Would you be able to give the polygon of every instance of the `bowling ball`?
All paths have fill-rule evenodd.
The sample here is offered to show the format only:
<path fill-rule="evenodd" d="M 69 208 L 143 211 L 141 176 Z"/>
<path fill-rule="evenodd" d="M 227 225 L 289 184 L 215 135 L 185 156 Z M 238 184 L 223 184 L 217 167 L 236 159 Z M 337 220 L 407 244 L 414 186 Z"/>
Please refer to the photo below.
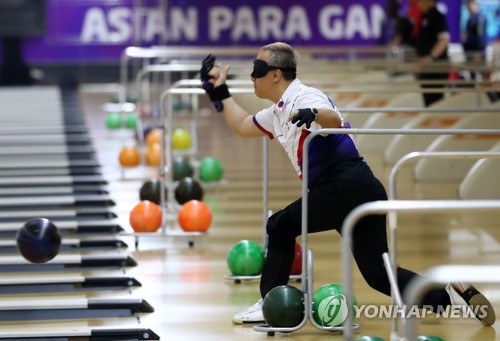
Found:
<path fill-rule="evenodd" d="M 300 244 L 296 242 L 295 244 L 294 259 L 292 265 L 291 272 L 290 270 L 290 275 L 300 275 L 302 272 L 302 249 Z"/>
<path fill-rule="evenodd" d="M 444 339 L 437 336 L 427 335 L 422 335 L 417 337 L 416 341 L 444 341 Z"/>
<path fill-rule="evenodd" d="M 134 146 L 126 146 L 121 149 L 119 156 L 119 162 L 122 167 L 135 167 L 139 165 L 141 161 L 141 157 L 140 152 L 138 148 Z"/>
<path fill-rule="evenodd" d="M 138 114 L 136 113 L 128 113 L 125 120 L 125 127 L 129 129 L 135 129 L 137 128 Z"/>
<path fill-rule="evenodd" d="M 178 156 L 174 159 L 173 164 L 173 179 L 174 181 L 178 181 L 184 178 L 188 177 L 192 177 L 194 173 L 194 171 L 188 159 L 183 157 Z"/>
<path fill-rule="evenodd" d="M 138 204 L 134 207 L 129 216 L 129 221 L 131 226 L 135 232 L 155 232 L 161 227 L 162 223 L 162 211 L 160 207 L 156 204 L 152 202 L 147 200 L 143 200 Z"/>
<path fill-rule="evenodd" d="M 264 318 L 267 324 L 272 327 L 296 327 L 304 318 L 305 309 L 304 300 L 304 295 L 302 291 L 293 286 L 285 285 L 281 285 L 270 290 L 266 295 L 263 301 L 262 310 Z"/>
<path fill-rule="evenodd" d="M 186 177 L 180 181 L 178 185 L 175 190 L 175 197 L 178 203 L 182 205 L 189 201 L 193 200 L 197 200 L 202 201 L 204 193 L 202 188 L 200 184 L 195 180 L 189 177 Z"/>
<path fill-rule="evenodd" d="M 56 226 L 49 220 L 45 218 L 33 218 L 35 219 L 28 220 L 18 231 L 16 236 L 17 248 L 25 259 L 33 263 L 45 263 L 51 260 L 58 254 L 61 244 L 61 236 Z"/>
<path fill-rule="evenodd" d="M 201 181 L 209 182 L 212 181 L 217 181 L 222 179 L 224 171 L 221 162 L 216 159 L 212 157 L 206 157 L 201 160 L 199 168 L 200 177 Z"/>
<path fill-rule="evenodd" d="M 108 113 L 106 116 L 106 127 L 111 130 L 114 130 L 120 128 L 122 123 L 121 117 L 120 113 L 112 112 L 113 113 Z"/>
<path fill-rule="evenodd" d="M 326 284 L 318 289 L 313 296 L 313 317 L 316 323 L 325 327 L 331 327 L 342 326 L 346 318 L 347 318 L 348 310 L 346 298 L 344 295 L 344 290 L 342 286 L 338 284 Z M 353 306 L 356 305 L 356 301 L 353 296 Z M 351 308 L 354 313 L 354 307 L 351 307 Z"/>
<path fill-rule="evenodd" d="M 191 200 L 182 205 L 179 211 L 178 217 L 178 221 L 181 228 L 186 232 L 206 232 L 210 228 L 212 220 L 212 214 L 208 206 L 202 202 L 198 200 Z"/>
<path fill-rule="evenodd" d="M 160 166 L 161 164 L 161 148 L 159 144 L 151 144 L 153 145 L 149 145 L 146 151 L 145 160 L 146 158 L 146 164 L 149 166 Z"/>
<path fill-rule="evenodd" d="M 161 144 L 162 130 L 155 128 L 148 132 L 146 136 L 145 134 L 145 140 L 147 145 L 150 147 L 155 144 Z"/>
<path fill-rule="evenodd" d="M 172 107 L 174 111 L 179 111 L 183 109 L 183 104 L 181 99 L 177 97 L 174 97 L 172 101 Z"/>
<path fill-rule="evenodd" d="M 259 244 L 250 240 L 242 240 L 232 246 L 227 256 L 227 265 L 232 275 L 237 276 L 253 276 L 261 274 L 265 259 L 265 252 L 263 247 Z"/>
<path fill-rule="evenodd" d="M 159 205 L 161 200 L 160 193 L 161 185 L 161 181 L 158 179 L 152 179 L 147 181 L 141 186 L 139 194 L 140 200 L 147 200 Z M 164 199 L 167 200 L 168 192 L 166 188 L 164 190 Z"/>
<path fill-rule="evenodd" d="M 173 131 L 172 136 L 172 148 L 177 149 L 187 149 L 191 147 L 191 136 L 186 130 L 178 128 Z"/>

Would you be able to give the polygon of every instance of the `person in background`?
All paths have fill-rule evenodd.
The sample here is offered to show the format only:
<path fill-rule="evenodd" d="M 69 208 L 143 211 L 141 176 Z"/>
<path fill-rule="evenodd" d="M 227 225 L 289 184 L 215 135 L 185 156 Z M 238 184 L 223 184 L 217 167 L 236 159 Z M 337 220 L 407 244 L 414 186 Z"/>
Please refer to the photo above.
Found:
<path fill-rule="evenodd" d="M 426 84 L 425 80 L 440 81 L 446 81 L 448 78 L 448 72 L 440 72 L 447 66 L 440 66 L 432 67 L 432 63 L 445 63 L 449 60 L 447 50 L 450 39 L 447 22 L 445 16 L 436 8 L 436 0 L 418 0 L 418 4 L 422 14 L 418 33 L 415 44 L 417 59 L 416 61 L 423 71 L 417 74 L 417 79 L 423 81 L 420 86 L 424 89 L 435 89 L 444 88 L 444 84 Z M 424 106 L 428 107 L 444 97 L 443 93 L 430 93 L 423 93 Z"/>
<path fill-rule="evenodd" d="M 422 14 L 422 13 L 419 7 L 418 2 L 420 0 L 410 0 L 409 2 L 408 11 L 407 15 L 413 23 L 413 28 L 411 33 L 412 37 L 416 38 L 418 36 L 420 25 Z"/>
<path fill-rule="evenodd" d="M 467 21 L 464 33 L 462 45 L 468 61 L 475 62 L 484 61 L 488 41 L 487 40 L 487 18 L 480 12 L 478 4 L 476 0 L 466 0 L 466 6 L 469 13 L 469 17 Z"/>
<path fill-rule="evenodd" d="M 415 23 L 411 17 L 406 15 L 401 15 L 401 10 L 402 6 L 400 0 L 388 0 L 386 8 L 388 20 L 385 29 L 385 34 L 390 35 L 390 39 L 388 41 L 389 47 L 393 48 L 399 46 L 399 45 L 414 46 L 414 40 L 413 31 Z"/>
<path fill-rule="evenodd" d="M 469 65 L 482 66 L 486 61 L 486 49 L 488 44 L 487 31 L 487 18 L 480 12 L 478 4 L 476 0 L 467 0 L 466 5 L 469 15 L 462 38 L 462 45 L 466 59 Z M 482 72 L 479 70 L 471 70 L 471 72 L 464 72 L 464 77 L 469 80 L 481 81 L 490 78 L 490 72 Z M 491 102 L 498 100 L 498 94 L 494 92 L 488 92 L 487 95 Z"/>

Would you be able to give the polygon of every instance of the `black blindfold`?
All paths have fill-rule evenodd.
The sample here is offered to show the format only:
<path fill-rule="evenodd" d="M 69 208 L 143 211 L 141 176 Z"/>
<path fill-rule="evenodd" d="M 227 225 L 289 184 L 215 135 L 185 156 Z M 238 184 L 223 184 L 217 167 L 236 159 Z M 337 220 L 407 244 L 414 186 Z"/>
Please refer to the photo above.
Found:
<path fill-rule="evenodd" d="M 254 78 L 261 78 L 265 76 L 269 71 L 274 70 L 279 70 L 287 72 L 296 72 L 296 68 L 292 67 L 293 68 L 289 68 L 274 66 L 269 66 L 266 61 L 258 59 L 254 60 L 254 66 L 252 74 L 251 72 L 251 77 Z"/>

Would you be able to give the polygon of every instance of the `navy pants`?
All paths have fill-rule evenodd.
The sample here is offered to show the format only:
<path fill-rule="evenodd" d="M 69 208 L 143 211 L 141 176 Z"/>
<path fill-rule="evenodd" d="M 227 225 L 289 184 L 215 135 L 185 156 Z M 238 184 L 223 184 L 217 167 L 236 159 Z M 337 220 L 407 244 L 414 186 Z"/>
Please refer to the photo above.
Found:
<path fill-rule="evenodd" d="M 312 233 L 335 229 L 340 233 L 343 221 L 352 209 L 364 203 L 379 200 L 387 200 L 386 190 L 361 157 L 344 161 L 326 176 L 322 176 L 308 192 L 308 232 Z M 298 199 L 282 210 L 278 211 L 269 218 L 267 226 L 268 246 L 266 261 L 263 269 L 260 287 L 262 298 L 274 287 L 288 283 L 290 270 L 293 262 L 296 237 L 301 234 L 301 210 L 302 200 Z M 353 229 L 353 256 L 366 282 L 374 289 L 390 296 L 390 285 L 384 265 L 382 254 L 388 251 L 386 227 L 386 215 L 373 215 L 362 218 Z M 451 304 L 444 288 L 440 288 L 429 292 L 424 298 L 422 305 L 430 305 L 434 307 Z M 399 288 L 403 292 L 407 285 L 417 274 L 398 266 L 397 275 Z"/>
<path fill-rule="evenodd" d="M 427 107 L 431 106 L 432 104 L 441 100 L 444 98 L 444 91 L 438 92 L 432 92 L 422 93 L 423 100 L 424 102 L 424 106 Z M 423 73 L 419 75 L 418 79 L 421 81 L 429 80 L 433 81 L 445 81 L 449 78 L 447 73 Z M 446 88 L 444 84 L 430 84 L 422 83 L 421 86 L 422 89 L 436 89 L 438 90 Z"/>

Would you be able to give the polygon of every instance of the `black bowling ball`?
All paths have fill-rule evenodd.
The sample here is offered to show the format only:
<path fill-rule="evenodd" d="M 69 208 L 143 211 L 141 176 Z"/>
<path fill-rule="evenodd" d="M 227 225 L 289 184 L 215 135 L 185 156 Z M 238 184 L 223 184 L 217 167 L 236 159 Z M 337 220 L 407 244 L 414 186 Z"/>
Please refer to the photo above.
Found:
<path fill-rule="evenodd" d="M 140 189 L 139 195 L 141 201 L 147 200 L 153 202 L 158 205 L 159 205 L 161 200 L 160 195 L 161 181 L 158 179 L 152 179 L 145 182 Z M 166 201 L 167 199 L 167 190 L 165 186 L 165 195 L 164 197 Z"/>
<path fill-rule="evenodd" d="M 200 184 L 195 180 L 190 177 L 186 177 L 181 180 L 175 190 L 175 197 L 177 201 L 181 205 L 189 201 L 193 200 L 197 200 L 202 201 L 204 193 L 202 188 Z"/>
<path fill-rule="evenodd" d="M 57 228 L 50 220 L 43 218 L 36 218 L 28 221 L 21 227 L 16 236 L 17 248 L 25 259 L 32 263 L 45 263 L 51 260 L 58 254 L 61 244 L 61 236 Z"/>

